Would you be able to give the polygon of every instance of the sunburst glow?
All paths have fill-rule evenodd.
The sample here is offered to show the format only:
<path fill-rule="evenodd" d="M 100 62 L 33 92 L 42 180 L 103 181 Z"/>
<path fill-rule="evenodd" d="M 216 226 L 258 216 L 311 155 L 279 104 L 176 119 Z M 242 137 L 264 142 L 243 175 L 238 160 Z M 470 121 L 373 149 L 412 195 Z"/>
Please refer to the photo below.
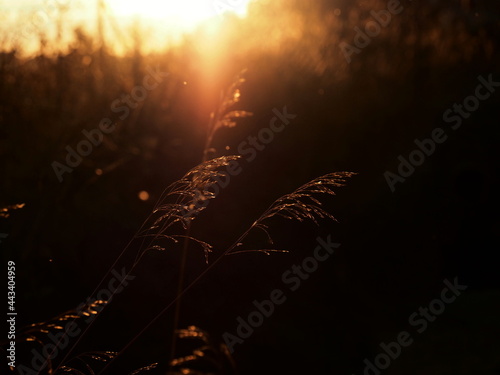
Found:
<path fill-rule="evenodd" d="M 168 23 L 168 28 L 174 28 L 180 31 L 186 31 L 194 28 L 204 21 L 221 15 L 228 12 L 232 12 L 241 16 L 246 14 L 248 4 L 253 0 L 164 0 L 160 1 L 156 0 L 108 0 L 107 3 L 115 15 L 119 17 L 137 17 L 145 20 L 160 21 Z"/>

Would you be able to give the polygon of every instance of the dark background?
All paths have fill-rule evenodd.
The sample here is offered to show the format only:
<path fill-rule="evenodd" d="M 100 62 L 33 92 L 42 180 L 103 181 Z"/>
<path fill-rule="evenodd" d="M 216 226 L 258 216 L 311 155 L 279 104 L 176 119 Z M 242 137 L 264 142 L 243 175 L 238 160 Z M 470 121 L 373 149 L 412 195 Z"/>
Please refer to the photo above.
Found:
<path fill-rule="evenodd" d="M 120 58 L 109 52 L 113 41 L 77 30 L 69 52 L 51 53 L 43 43 L 37 56 L 23 60 L 15 49 L 0 54 L 0 205 L 26 204 L 1 222 L 0 232 L 9 236 L 0 243 L 2 262 L 16 260 L 18 325 L 44 321 L 84 302 L 143 222 L 165 188 L 201 161 L 209 116 L 217 104 L 217 97 L 243 68 L 248 68 L 237 108 L 255 113 L 253 117 L 242 119 L 235 128 L 219 130 L 215 138 L 216 156 L 232 154 L 243 140 L 269 125 L 275 107 L 298 115 L 251 163 L 242 161 L 243 170 L 194 223 L 191 234 L 214 245 L 210 265 L 277 198 L 316 177 L 334 171 L 358 172 L 334 197 L 324 199 L 325 206 L 339 221 L 322 220 L 319 226 L 275 219 L 269 226 L 277 248 L 291 250 L 286 254 L 242 254 L 224 258 L 183 298 L 181 326 L 196 325 L 207 331 L 217 343 L 225 332 L 235 333 L 238 315 L 245 319 L 254 308 L 251 301 L 267 299 L 274 288 L 286 290 L 287 300 L 241 345 L 237 345 L 233 356 L 240 374 L 362 374 L 365 357 L 372 361 L 381 350 L 378 344 L 395 340 L 401 330 L 411 331 L 415 340 L 384 374 L 500 375 L 498 246 L 499 242 L 498 196 L 499 174 L 497 149 L 500 94 L 496 91 L 454 132 L 442 118 L 444 111 L 474 93 L 480 75 L 500 81 L 498 46 L 499 6 L 493 1 L 450 2 L 422 1 L 403 2 L 404 12 L 393 19 L 387 28 L 347 64 L 338 45 L 342 40 L 352 44 L 355 26 L 363 27 L 372 9 L 384 9 L 386 2 L 277 1 L 254 7 L 247 20 L 227 19 L 229 31 L 211 44 L 194 35 L 164 53 L 144 54 L 137 41 L 135 52 Z M 150 252 L 141 262 L 133 282 L 101 315 L 72 355 L 93 349 L 119 351 L 170 302 L 176 293 L 181 246 L 170 246 L 166 252 Z M 158 66 L 172 74 L 78 167 L 59 184 L 50 163 L 64 160 L 67 145 L 75 146 L 82 138 L 81 129 L 94 129 L 103 117 L 110 116 L 109 103 L 141 82 L 148 68 Z M 139 367 L 169 360 L 173 313 L 171 308 L 114 363 L 108 373 L 125 374 Z M 383 173 L 397 171 L 399 154 L 407 157 L 415 148 L 414 139 L 428 138 L 435 127 L 443 127 L 449 138 L 392 194 Z M 342 246 L 295 292 L 288 291 L 281 280 L 282 273 L 312 253 L 318 236 L 330 236 Z M 440 295 L 445 277 L 469 287 L 422 335 L 409 325 L 408 316 Z M 206 266 L 201 248 L 190 246 L 186 280 L 193 280 Z M 255 232 L 248 239 L 250 248 L 266 247 L 265 237 Z M 138 248 L 132 247 L 118 265 L 128 265 Z M 148 202 L 137 199 L 143 189 L 151 194 Z M 206 58 L 209 51 L 218 54 L 211 61 Z"/>

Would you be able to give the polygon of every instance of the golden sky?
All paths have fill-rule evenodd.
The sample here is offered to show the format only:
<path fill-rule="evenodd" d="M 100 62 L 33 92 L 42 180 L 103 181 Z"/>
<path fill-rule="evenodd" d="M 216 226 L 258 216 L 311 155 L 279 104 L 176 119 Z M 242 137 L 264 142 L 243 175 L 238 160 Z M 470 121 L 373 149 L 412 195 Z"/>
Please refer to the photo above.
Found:
<path fill-rule="evenodd" d="M 61 20 L 65 28 L 73 28 L 77 25 L 82 25 L 90 31 L 96 30 L 98 2 L 103 1 L 106 11 L 105 23 L 111 29 L 116 26 L 121 29 L 135 23 L 140 23 L 143 29 L 148 30 L 148 36 L 145 47 L 152 47 L 156 44 L 166 40 L 173 41 L 204 23 L 208 23 L 215 27 L 224 15 L 230 12 L 244 17 L 248 5 L 252 0 L 85 0 L 0 0 L 0 21 L 3 25 L 2 29 L 3 33 L 22 35 L 22 39 L 25 45 L 34 44 L 38 41 L 39 30 L 45 32 L 49 35 L 54 34 L 56 26 Z"/>

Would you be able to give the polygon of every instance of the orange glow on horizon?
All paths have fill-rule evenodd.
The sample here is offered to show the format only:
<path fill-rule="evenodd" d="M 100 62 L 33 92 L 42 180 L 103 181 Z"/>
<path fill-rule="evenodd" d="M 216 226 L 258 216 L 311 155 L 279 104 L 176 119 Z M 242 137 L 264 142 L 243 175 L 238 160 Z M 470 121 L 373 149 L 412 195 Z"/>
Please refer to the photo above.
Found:
<path fill-rule="evenodd" d="M 220 16 L 229 12 L 242 16 L 246 15 L 247 10 L 249 3 L 253 0 L 165 0 L 160 2 L 156 0 L 107 0 L 106 3 L 114 15 L 118 17 L 137 17 L 145 21 L 159 21 L 163 23 L 165 28 L 174 29 L 181 32 L 193 30 L 203 22 Z"/>

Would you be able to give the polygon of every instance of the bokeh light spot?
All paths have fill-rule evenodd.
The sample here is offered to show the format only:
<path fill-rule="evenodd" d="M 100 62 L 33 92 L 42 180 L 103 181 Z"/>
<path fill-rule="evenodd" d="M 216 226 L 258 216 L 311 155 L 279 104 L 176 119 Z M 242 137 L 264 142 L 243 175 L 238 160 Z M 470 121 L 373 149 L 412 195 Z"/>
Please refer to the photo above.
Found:
<path fill-rule="evenodd" d="M 148 192 L 146 191 L 142 191 L 140 192 L 139 192 L 138 196 L 141 201 L 145 201 L 149 200 L 150 196 Z"/>

